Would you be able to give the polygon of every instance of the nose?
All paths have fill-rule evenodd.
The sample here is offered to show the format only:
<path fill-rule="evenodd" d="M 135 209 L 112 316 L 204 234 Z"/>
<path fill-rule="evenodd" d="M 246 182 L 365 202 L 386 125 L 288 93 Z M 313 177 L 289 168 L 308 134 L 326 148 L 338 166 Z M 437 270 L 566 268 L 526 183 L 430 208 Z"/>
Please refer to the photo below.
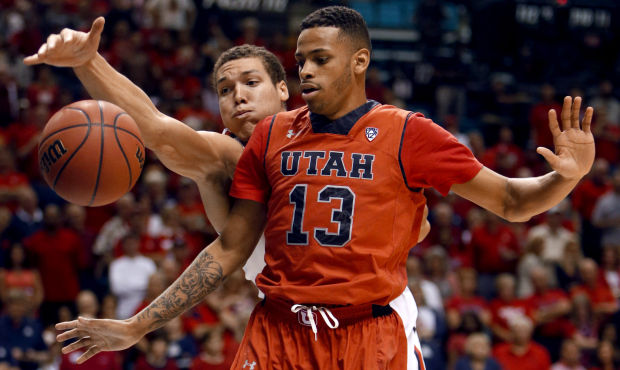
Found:
<path fill-rule="evenodd" d="M 314 76 L 314 72 L 311 67 L 311 63 L 307 61 L 307 62 L 302 65 L 304 66 L 300 68 L 299 71 L 300 78 L 303 80 L 307 80 L 313 78 Z"/>
<path fill-rule="evenodd" d="M 234 99 L 236 104 L 243 104 L 248 102 L 247 99 L 246 88 L 245 90 L 244 85 L 240 84 L 236 84 L 234 91 Z"/>

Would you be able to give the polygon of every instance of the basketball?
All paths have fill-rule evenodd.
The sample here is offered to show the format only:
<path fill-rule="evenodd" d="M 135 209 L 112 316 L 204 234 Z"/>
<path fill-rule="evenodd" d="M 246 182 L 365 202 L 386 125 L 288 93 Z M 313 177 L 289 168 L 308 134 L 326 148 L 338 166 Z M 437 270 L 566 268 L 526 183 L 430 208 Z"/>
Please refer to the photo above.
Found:
<path fill-rule="evenodd" d="M 50 118 L 43 130 L 38 150 L 38 158 L 41 171 L 48 185 L 62 198 L 72 203 L 84 206 L 100 206 L 114 202 L 129 191 L 137 181 L 143 167 L 145 158 L 145 148 L 135 121 L 119 107 L 109 102 L 92 100 L 83 100 L 63 107 Z"/>

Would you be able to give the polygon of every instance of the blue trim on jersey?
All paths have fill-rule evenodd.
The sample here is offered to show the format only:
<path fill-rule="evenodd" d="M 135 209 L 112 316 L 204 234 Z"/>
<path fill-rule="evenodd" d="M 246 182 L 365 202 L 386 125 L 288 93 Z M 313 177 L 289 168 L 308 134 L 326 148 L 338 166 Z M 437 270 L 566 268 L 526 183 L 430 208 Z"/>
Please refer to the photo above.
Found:
<path fill-rule="evenodd" d="M 419 192 L 423 189 L 419 187 L 417 188 L 413 188 L 409 186 L 403 164 L 401 159 L 401 155 L 404 138 L 407 126 L 409 119 L 413 114 L 413 112 L 410 112 L 406 117 L 401 137 L 401 140 L 399 148 L 398 158 L 399 164 L 404 181 L 408 189 L 414 192 Z"/>
<path fill-rule="evenodd" d="M 266 170 L 266 160 L 267 152 L 269 144 L 271 134 L 273 125 L 276 118 L 277 114 L 274 114 L 271 121 L 268 134 L 267 140 L 265 146 L 265 150 L 263 158 L 263 166 Z"/>
<path fill-rule="evenodd" d="M 334 134 L 347 135 L 359 119 L 366 114 L 373 108 L 380 104 L 373 100 L 368 100 L 366 103 L 350 112 L 344 116 L 333 121 L 324 116 L 310 112 L 310 119 L 314 133 L 330 133 Z"/>

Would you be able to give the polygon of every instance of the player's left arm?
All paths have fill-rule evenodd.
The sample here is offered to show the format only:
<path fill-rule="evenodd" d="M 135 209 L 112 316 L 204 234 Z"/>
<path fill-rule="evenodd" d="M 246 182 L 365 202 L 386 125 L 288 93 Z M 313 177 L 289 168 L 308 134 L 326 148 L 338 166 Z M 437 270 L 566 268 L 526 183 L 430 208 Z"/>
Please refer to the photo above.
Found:
<path fill-rule="evenodd" d="M 546 148 L 540 147 L 536 151 L 547 160 L 553 171 L 543 176 L 528 178 L 507 178 L 487 168 L 483 168 L 474 178 L 465 183 L 452 185 L 451 190 L 457 194 L 510 221 L 517 222 L 527 221 L 533 216 L 546 211 L 557 204 L 567 196 L 578 183 L 583 176 L 589 172 L 594 160 L 595 150 L 594 138 L 591 132 L 591 123 L 594 109 L 588 106 L 580 126 L 579 117 L 582 98 L 578 97 L 574 99 L 567 96 L 564 100 L 561 119 L 562 123 L 562 130 L 560 128 L 555 110 L 549 110 L 549 125 L 554 138 L 555 153 Z"/>

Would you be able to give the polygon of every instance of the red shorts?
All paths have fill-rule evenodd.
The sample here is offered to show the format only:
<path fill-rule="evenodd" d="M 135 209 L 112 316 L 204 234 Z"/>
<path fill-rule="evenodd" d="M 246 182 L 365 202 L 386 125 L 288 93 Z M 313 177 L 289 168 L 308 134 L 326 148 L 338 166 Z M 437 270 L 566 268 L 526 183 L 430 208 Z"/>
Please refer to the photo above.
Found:
<path fill-rule="evenodd" d="M 249 321 L 241 344 L 231 369 L 261 370 L 268 369 L 306 369 L 310 370 L 321 369 L 407 369 L 407 338 L 399 315 L 388 306 L 346 307 L 329 309 L 339 323 L 337 329 L 331 329 L 325 322 L 319 311 L 312 311 L 317 329 L 316 341 L 305 310 L 293 314 L 290 305 L 272 301 L 263 301 L 256 306 Z"/>

